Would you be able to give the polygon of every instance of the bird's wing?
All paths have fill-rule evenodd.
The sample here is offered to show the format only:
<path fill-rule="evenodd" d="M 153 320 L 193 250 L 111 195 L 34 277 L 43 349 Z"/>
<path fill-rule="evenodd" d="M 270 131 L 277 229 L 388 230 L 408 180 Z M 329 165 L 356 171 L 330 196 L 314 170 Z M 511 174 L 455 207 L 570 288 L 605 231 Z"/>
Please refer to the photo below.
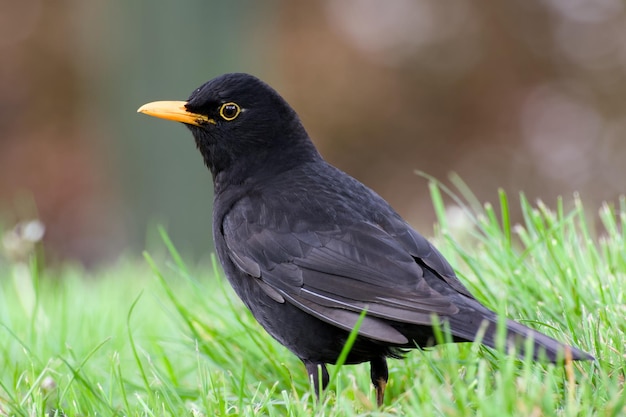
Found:
<path fill-rule="evenodd" d="M 358 332 L 373 339 L 401 345 L 408 343 L 408 339 L 392 326 L 392 322 L 431 325 L 433 313 L 441 317 L 457 314 L 459 309 L 448 295 L 455 286 L 448 283 L 446 278 L 438 275 L 438 271 L 455 276 L 448 264 L 416 231 L 404 237 L 385 231 L 381 226 L 364 221 L 324 230 L 303 223 L 291 224 L 284 215 L 269 216 L 260 208 L 258 214 L 232 212 L 224 220 L 222 230 L 230 259 L 240 270 L 254 278 L 265 292 L 277 302 L 290 302 L 313 316 L 347 330 L 352 329 L 362 311 L 367 310 L 367 314 Z M 407 246 L 415 252 L 422 251 L 424 258 L 416 262 L 416 255 Z M 431 249 L 423 248 L 421 240 L 415 241 L 419 236 Z"/>
<path fill-rule="evenodd" d="M 438 250 L 424 237 L 413 229 L 404 221 L 398 217 L 388 217 L 382 226 L 384 230 L 396 239 L 415 260 L 421 266 L 431 270 L 442 279 L 457 292 L 471 299 L 476 299 L 469 291 L 458 279 L 452 267 Z"/>

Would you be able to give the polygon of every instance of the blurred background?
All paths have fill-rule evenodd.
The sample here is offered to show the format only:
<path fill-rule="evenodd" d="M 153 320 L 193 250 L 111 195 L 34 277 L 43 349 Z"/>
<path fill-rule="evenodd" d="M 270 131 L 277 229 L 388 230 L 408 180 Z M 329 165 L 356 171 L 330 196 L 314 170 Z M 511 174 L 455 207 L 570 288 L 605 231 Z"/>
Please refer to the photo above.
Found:
<path fill-rule="evenodd" d="M 434 218 L 425 180 L 414 173 L 418 169 L 444 181 L 451 172 L 459 174 L 481 201 L 496 201 L 498 186 L 515 196 L 520 191 L 553 206 L 559 194 L 570 200 L 575 191 L 593 211 L 603 200 L 614 201 L 626 188 L 626 3 L 622 0 L 502 0 L 494 3 L 475 0 L 441 0 L 245 1 L 88 1 L 0 0 L 0 223 L 6 228 L 23 219 L 39 217 L 46 226 L 45 244 L 49 257 L 99 265 L 145 248 L 157 224 L 164 224 L 180 250 L 194 258 L 212 251 L 211 226 L 212 182 L 188 131 L 183 126 L 136 114 L 136 109 L 147 101 L 185 98 L 200 84 L 225 72 L 250 72 L 272 84 L 297 110 L 323 156 L 377 191 L 414 225 L 429 236 Z"/>

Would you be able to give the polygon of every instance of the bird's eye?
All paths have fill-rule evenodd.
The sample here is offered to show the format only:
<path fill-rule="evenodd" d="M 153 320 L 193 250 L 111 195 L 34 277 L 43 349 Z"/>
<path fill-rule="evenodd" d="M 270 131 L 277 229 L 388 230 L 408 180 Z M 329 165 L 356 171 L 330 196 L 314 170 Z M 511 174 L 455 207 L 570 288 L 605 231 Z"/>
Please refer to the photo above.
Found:
<path fill-rule="evenodd" d="M 219 114 L 224 120 L 229 121 L 233 120 L 241 113 L 241 108 L 236 103 L 230 102 L 222 105 L 219 110 Z"/>

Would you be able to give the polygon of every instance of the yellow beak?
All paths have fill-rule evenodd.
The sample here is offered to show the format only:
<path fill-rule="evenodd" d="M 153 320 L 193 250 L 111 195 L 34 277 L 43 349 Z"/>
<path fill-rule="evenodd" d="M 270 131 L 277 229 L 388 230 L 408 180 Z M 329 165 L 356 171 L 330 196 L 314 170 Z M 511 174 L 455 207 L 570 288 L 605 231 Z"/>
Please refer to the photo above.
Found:
<path fill-rule="evenodd" d="M 215 120 L 208 117 L 208 116 L 190 112 L 185 108 L 186 102 L 182 101 L 156 101 L 145 104 L 138 109 L 137 112 L 164 119 L 171 120 L 197 126 L 201 126 L 207 124 L 207 123 L 216 124 Z"/>

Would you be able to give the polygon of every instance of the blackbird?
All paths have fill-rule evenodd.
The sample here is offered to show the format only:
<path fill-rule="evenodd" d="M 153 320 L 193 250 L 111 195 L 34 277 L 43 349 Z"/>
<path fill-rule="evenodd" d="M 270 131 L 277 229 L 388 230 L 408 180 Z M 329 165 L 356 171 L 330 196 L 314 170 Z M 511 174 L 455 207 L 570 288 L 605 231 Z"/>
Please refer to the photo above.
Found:
<path fill-rule="evenodd" d="M 437 249 L 415 230 L 379 195 L 355 179 L 325 161 L 316 149 L 295 111 L 275 90 L 254 76 L 234 72 L 214 78 L 195 90 L 186 101 L 159 101 L 143 105 L 137 112 L 184 123 L 190 130 L 214 182 L 213 231 L 216 251 L 228 279 L 237 294 L 267 332 L 296 355 L 304 364 L 317 393 L 327 385 L 329 379 L 326 364 L 336 362 L 352 329 L 365 311 L 356 339 L 347 357 L 346 364 L 370 362 L 372 382 L 376 390 L 377 404 L 382 405 L 388 374 L 386 358 L 400 358 L 407 349 L 437 344 L 433 329 L 433 319 L 448 330 L 454 342 L 472 342 L 482 331 L 482 343 L 490 347 L 496 346 L 497 314 L 483 306 L 457 278 L 452 268 Z M 533 338 L 533 358 L 591 360 L 592 356 L 511 320 L 506 320 L 506 343 L 515 345 L 520 356 L 524 355 L 524 339 Z"/>

